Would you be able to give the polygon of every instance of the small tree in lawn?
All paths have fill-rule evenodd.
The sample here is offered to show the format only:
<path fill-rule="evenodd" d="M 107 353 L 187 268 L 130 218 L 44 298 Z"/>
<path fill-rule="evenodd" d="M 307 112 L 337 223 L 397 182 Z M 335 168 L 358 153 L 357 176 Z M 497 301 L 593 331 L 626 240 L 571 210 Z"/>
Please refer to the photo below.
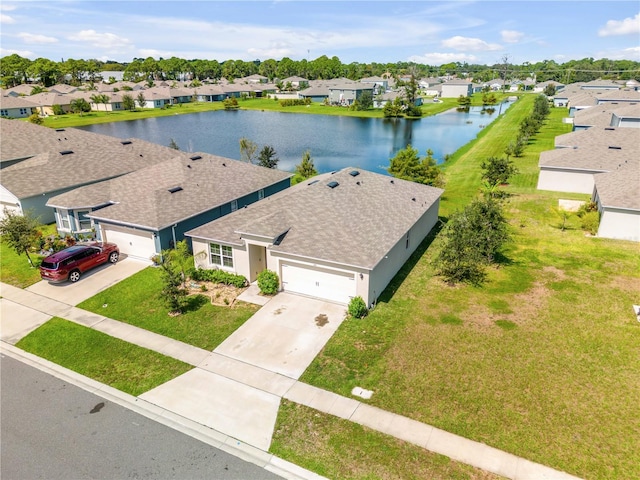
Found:
<path fill-rule="evenodd" d="M 146 106 L 146 99 L 143 92 L 140 92 L 137 96 L 136 100 L 139 107 L 141 108 L 145 108 Z"/>
<path fill-rule="evenodd" d="M 44 119 L 40 117 L 37 113 L 33 113 L 28 117 L 28 121 L 31 123 L 39 125 L 41 125 L 44 123 Z"/>
<path fill-rule="evenodd" d="M 300 164 L 296 165 L 295 170 L 296 176 L 300 177 L 300 181 L 302 181 L 318 174 L 309 150 L 308 150 L 303 153 L 302 159 Z"/>
<path fill-rule="evenodd" d="M 174 315 L 180 314 L 185 305 L 186 289 L 182 287 L 183 280 L 180 269 L 176 267 L 171 251 L 163 251 L 159 263 L 163 283 L 163 287 L 161 291 L 161 295 L 170 311 L 169 314 Z"/>
<path fill-rule="evenodd" d="M 276 169 L 279 159 L 275 150 L 271 145 L 265 145 L 260 152 L 258 158 L 258 165 L 268 168 Z"/>
<path fill-rule="evenodd" d="M 443 186 L 444 182 L 441 170 L 437 165 L 433 155 L 433 151 L 429 149 L 426 156 L 422 159 L 419 157 L 418 150 L 409 145 L 405 149 L 398 151 L 395 157 L 390 160 L 390 165 L 388 169 L 388 173 L 397 178 L 433 186 Z"/>
<path fill-rule="evenodd" d="M 483 172 L 482 178 L 492 185 L 506 184 L 511 176 L 516 175 L 519 171 L 512 160 L 506 158 L 490 157 L 483 161 L 481 165 Z"/>
<path fill-rule="evenodd" d="M 131 111 L 135 109 L 135 101 L 132 95 L 128 94 L 124 94 L 122 97 L 123 108 L 126 110 L 130 110 Z"/>
<path fill-rule="evenodd" d="M 194 268 L 194 260 L 190 250 L 186 239 L 177 242 L 175 248 L 167 252 L 169 259 L 173 266 L 178 272 L 182 281 L 183 288 L 186 288 L 187 272 Z"/>
<path fill-rule="evenodd" d="M 37 219 L 27 213 L 20 215 L 12 211 L 4 208 L 4 216 L 0 222 L 0 234 L 5 242 L 19 255 L 25 254 L 30 265 L 34 267 L 33 262 L 29 254 L 29 249 L 32 247 L 37 236 L 40 225 Z"/>

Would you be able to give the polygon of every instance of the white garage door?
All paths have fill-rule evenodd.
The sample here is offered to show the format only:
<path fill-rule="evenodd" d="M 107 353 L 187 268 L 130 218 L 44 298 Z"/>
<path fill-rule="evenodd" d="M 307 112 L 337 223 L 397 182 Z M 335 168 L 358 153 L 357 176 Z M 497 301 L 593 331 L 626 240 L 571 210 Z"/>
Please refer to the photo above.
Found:
<path fill-rule="evenodd" d="M 355 278 L 353 273 L 341 272 L 298 264 L 282 262 L 282 283 L 284 291 L 303 294 L 336 302 L 347 304 L 356 294 L 356 285 Z"/>
<path fill-rule="evenodd" d="M 103 240 L 117 244 L 121 253 L 130 256 L 149 260 L 155 253 L 155 244 L 152 232 L 123 227 L 105 226 L 103 230 L 104 235 Z"/>

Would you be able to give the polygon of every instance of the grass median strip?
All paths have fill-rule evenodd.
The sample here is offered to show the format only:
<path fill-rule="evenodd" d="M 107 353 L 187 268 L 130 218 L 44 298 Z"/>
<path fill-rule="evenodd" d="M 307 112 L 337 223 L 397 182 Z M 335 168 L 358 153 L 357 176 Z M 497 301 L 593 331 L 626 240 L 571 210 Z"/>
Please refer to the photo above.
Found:
<path fill-rule="evenodd" d="M 319 412 L 307 407 L 283 400 L 278 417 L 270 451 L 275 454 L 326 477 L 345 480 L 394 479 L 447 479 L 492 480 L 500 477 L 452 460 L 445 456 L 433 453 L 411 444 L 345 420 Z"/>
<path fill-rule="evenodd" d="M 18 342 L 16 346 L 21 349 L 129 394 L 137 396 L 190 370 L 192 366 L 174 359 L 58 317 L 54 317 Z"/>
<path fill-rule="evenodd" d="M 159 269 L 149 267 L 128 278 L 78 305 L 80 308 L 154 332 L 207 350 L 213 350 L 258 310 L 257 306 L 243 302 L 238 302 L 232 306 L 216 306 L 211 304 L 210 299 L 202 295 L 189 296 L 189 304 L 182 315 L 174 317 L 169 316 L 169 311 L 160 295 L 162 284 Z"/>

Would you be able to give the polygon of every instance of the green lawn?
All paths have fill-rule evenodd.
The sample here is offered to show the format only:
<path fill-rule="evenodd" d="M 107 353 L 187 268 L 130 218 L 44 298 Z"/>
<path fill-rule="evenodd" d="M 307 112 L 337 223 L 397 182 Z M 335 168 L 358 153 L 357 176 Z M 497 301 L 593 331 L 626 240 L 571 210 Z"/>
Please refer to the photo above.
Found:
<path fill-rule="evenodd" d="M 526 156 L 516 160 L 521 172 L 507 189 L 512 195 L 506 205 L 515 238 L 499 268 L 492 269 L 484 287 L 446 286 L 435 274 L 432 264 L 439 247 L 439 239 L 427 239 L 382 296 L 376 308 L 365 320 L 346 320 L 300 380 L 348 396 L 355 385 L 375 391 L 369 403 L 584 478 L 640 478 L 640 417 L 637 413 L 637 400 L 640 396 L 640 357 L 638 353 L 638 327 L 632 308 L 640 290 L 640 258 L 636 243 L 586 237 L 575 218 L 570 218 L 567 231 L 560 230 L 561 217 L 554 211 L 559 198 L 589 199 L 584 195 L 567 195 L 535 190 L 538 153 L 553 146 L 553 137 L 568 130 L 560 120 L 567 110 L 554 109 L 541 133 L 530 143 Z M 507 114 L 484 131 L 480 139 L 456 154 L 447 167 L 447 187 L 440 211 L 444 216 L 461 207 L 477 194 L 480 181 L 479 163 L 489 155 L 501 155 L 530 102 L 526 100 L 511 107 Z M 282 424 L 296 423 L 298 414 L 288 412 Z"/>
<path fill-rule="evenodd" d="M 30 254 L 34 267 L 31 266 L 25 254 L 19 255 L 3 240 L 0 240 L 0 281 L 21 288 L 25 288 L 41 280 L 38 268 L 42 258 L 38 255 L 34 253 Z M 55 234 L 55 224 L 43 226 L 42 229 L 43 235 Z"/>
<path fill-rule="evenodd" d="M 168 310 L 160 296 L 162 287 L 159 269 L 149 267 L 102 292 L 78 305 L 77 307 L 97 313 L 211 351 L 257 311 L 257 306 L 243 302 L 238 302 L 232 307 L 213 306 L 208 298 L 200 295 L 190 296 L 187 311 L 178 317 L 169 317 Z"/>
<path fill-rule="evenodd" d="M 16 346 L 26 351 L 129 394 L 137 396 L 190 370 L 191 366 L 182 362 L 63 319 L 54 317 L 18 342 Z"/>
<path fill-rule="evenodd" d="M 271 447 L 271 452 L 296 464 L 313 471 L 328 478 L 345 480 L 358 479 L 395 479 L 399 480 L 448 479 L 492 480 L 500 477 L 452 460 L 447 457 L 433 453 L 421 448 L 340 418 L 318 412 L 307 407 L 283 400 L 280 409 Z"/>

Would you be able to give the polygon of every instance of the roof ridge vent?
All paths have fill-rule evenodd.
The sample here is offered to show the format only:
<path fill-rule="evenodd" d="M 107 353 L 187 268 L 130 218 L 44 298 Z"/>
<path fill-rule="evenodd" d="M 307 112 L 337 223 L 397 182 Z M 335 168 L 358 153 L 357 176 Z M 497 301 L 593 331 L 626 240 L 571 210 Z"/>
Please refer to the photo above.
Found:
<path fill-rule="evenodd" d="M 65 150 L 58 152 L 62 155 L 67 155 L 75 153 L 71 150 Z"/>
<path fill-rule="evenodd" d="M 63 128 L 59 128 L 54 130 L 57 132 L 63 132 L 66 130 Z"/>
<path fill-rule="evenodd" d="M 607 148 L 615 150 L 620 150 L 623 148 L 619 146 L 610 146 Z"/>

